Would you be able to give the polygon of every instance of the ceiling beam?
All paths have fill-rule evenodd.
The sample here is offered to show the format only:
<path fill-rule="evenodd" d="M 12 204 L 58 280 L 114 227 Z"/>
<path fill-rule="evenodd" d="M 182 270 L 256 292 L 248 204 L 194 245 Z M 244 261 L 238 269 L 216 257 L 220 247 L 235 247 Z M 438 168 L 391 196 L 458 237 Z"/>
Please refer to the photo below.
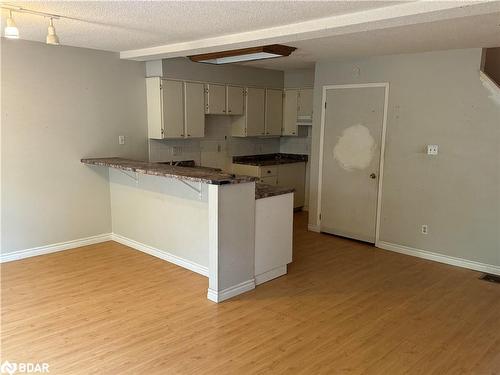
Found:
<path fill-rule="evenodd" d="M 500 0 L 483 0 L 481 1 L 415 1 L 353 13 L 263 29 L 179 43 L 168 44 L 154 47 L 124 51 L 120 52 L 120 58 L 143 61 L 192 55 L 236 49 L 253 47 L 270 44 L 281 44 L 296 41 L 364 32 L 382 29 L 451 19 L 486 14 L 500 11 Z"/>

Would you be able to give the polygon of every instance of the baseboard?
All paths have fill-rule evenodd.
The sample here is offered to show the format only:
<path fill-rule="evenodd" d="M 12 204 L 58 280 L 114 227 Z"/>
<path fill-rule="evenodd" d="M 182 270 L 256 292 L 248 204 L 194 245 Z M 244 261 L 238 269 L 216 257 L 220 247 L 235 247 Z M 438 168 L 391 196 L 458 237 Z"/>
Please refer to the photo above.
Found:
<path fill-rule="evenodd" d="M 202 275 L 208 277 L 208 267 L 203 266 L 170 253 L 150 246 L 125 237 L 114 233 L 110 236 L 112 240 L 132 248 L 161 259 L 177 265 L 181 267 L 185 268 Z"/>
<path fill-rule="evenodd" d="M 207 298 L 212 301 L 218 303 L 248 291 L 255 289 L 255 279 L 251 279 L 241 283 L 225 289 L 220 291 L 216 291 L 209 288 L 207 294 Z"/>
<path fill-rule="evenodd" d="M 112 240 L 111 232 L 107 234 L 102 234 L 79 239 L 59 243 L 37 247 L 11 252 L 10 253 L 2 254 L 0 258 L 0 263 L 8 262 L 41 255 L 53 253 L 85 246 Z"/>
<path fill-rule="evenodd" d="M 320 231 L 320 227 L 319 225 L 309 224 L 308 225 L 308 230 L 310 231 L 319 233 Z"/>
<path fill-rule="evenodd" d="M 259 285 L 266 282 L 281 276 L 285 275 L 287 272 L 287 264 L 280 266 L 271 270 L 255 276 L 255 285 Z"/>
<path fill-rule="evenodd" d="M 407 246 L 390 243 L 382 241 L 378 241 L 375 246 L 382 249 L 396 252 L 421 258 L 438 262 L 473 270 L 498 275 L 500 275 L 500 266 L 486 264 L 461 258 L 453 257 L 432 252 L 413 248 Z"/>

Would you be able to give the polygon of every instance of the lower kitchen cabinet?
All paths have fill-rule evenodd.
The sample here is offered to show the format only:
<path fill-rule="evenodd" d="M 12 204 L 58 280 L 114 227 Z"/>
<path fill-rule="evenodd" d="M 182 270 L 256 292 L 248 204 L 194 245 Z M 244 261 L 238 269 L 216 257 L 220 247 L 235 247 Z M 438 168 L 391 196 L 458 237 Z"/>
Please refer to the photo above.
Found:
<path fill-rule="evenodd" d="M 306 176 L 305 161 L 300 163 L 282 164 L 278 166 L 278 174 L 277 185 L 282 186 L 295 188 L 294 197 L 294 208 L 303 207 L 305 204 L 305 174 Z"/>
<path fill-rule="evenodd" d="M 305 206 L 305 177 L 306 175 L 305 162 L 299 162 L 295 163 L 291 163 L 266 166 L 260 166 L 232 163 L 232 172 L 236 174 L 253 176 L 259 178 L 259 182 L 271 185 L 276 185 L 286 187 L 292 187 L 295 189 L 294 196 L 294 208 L 299 208 Z"/>

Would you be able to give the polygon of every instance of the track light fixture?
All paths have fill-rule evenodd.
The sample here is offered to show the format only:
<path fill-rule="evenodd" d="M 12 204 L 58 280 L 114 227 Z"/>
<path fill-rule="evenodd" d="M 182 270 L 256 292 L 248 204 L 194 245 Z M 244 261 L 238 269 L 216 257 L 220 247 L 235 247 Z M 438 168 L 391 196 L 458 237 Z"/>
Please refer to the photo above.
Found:
<path fill-rule="evenodd" d="M 19 31 L 16 25 L 12 16 L 13 12 L 24 13 L 46 18 L 49 18 L 49 24 L 46 39 L 46 43 L 50 45 L 60 45 L 58 34 L 57 36 L 53 21 L 55 19 L 64 18 L 78 20 L 74 18 L 61 16 L 56 14 L 52 14 L 28 9 L 15 5 L 3 3 L 1 5 L 2 9 L 8 10 L 9 14 L 8 18 L 6 20 L 6 26 L 4 30 L 4 37 L 12 39 L 19 39 Z"/>
<path fill-rule="evenodd" d="M 12 12 L 13 11 L 9 10 L 9 16 L 6 21 L 6 26 L 4 30 L 4 36 L 7 38 L 14 39 L 18 39 L 19 37 L 19 31 L 16 25 L 12 16 Z"/>
<path fill-rule="evenodd" d="M 53 18 L 50 18 L 48 29 L 48 33 L 46 39 L 46 43 L 50 45 L 59 45 L 59 39 L 56 33 L 56 32 L 55 28 L 53 24 Z"/>

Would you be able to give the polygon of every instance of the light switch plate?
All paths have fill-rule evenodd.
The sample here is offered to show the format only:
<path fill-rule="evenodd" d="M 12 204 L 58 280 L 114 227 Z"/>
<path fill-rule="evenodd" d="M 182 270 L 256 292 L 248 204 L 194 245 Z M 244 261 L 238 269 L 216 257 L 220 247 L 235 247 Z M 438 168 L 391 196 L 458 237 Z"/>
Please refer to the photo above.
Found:
<path fill-rule="evenodd" d="M 124 145 L 125 143 L 125 136 L 123 135 L 121 135 L 117 138 L 119 138 L 119 143 L 120 145 Z"/>
<path fill-rule="evenodd" d="M 438 145 L 427 145 L 427 154 L 430 155 L 438 155 Z"/>

